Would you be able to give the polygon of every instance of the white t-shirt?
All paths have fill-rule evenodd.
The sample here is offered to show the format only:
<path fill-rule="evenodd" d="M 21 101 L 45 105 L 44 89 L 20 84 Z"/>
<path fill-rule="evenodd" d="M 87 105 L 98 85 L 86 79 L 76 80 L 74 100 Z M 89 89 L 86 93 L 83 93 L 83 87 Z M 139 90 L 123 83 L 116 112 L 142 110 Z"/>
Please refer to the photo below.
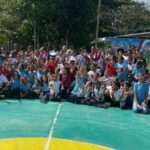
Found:
<path fill-rule="evenodd" d="M 49 82 L 49 86 L 53 92 L 58 94 L 59 92 L 60 94 L 60 87 L 61 81 L 57 80 L 58 81 L 51 81 Z"/>
<path fill-rule="evenodd" d="M 2 73 L 0 76 L 0 88 L 2 88 L 3 84 L 8 82 L 7 77 L 6 79 L 6 75 L 5 77 Z"/>
<path fill-rule="evenodd" d="M 116 101 L 120 101 L 120 99 L 122 95 L 122 92 L 119 88 L 116 92 L 115 90 L 114 96 Z M 110 90 L 110 96 L 112 99 L 112 87 Z"/>
<path fill-rule="evenodd" d="M 77 95 L 79 97 L 83 97 L 87 99 L 90 98 L 90 93 L 92 92 L 92 88 L 90 87 L 84 87 L 80 88 L 80 89 Z"/>
<path fill-rule="evenodd" d="M 103 77 L 101 77 L 100 76 L 99 81 L 103 81 L 106 85 L 106 86 L 110 86 L 113 80 L 111 79 L 113 78 L 108 77 L 107 79 L 104 75 Z"/>
<path fill-rule="evenodd" d="M 11 58 L 10 61 L 11 64 L 18 63 L 18 60 L 15 58 Z"/>
<path fill-rule="evenodd" d="M 124 60 L 127 61 L 128 60 L 128 56 L 123 55 Z"/>
<path fill-rule="evenodd" d="M 133 95 L 133 92 L 131 88 L 130 88 L 128 92 L 124 93 L 120 100 L 121 101 L 126 101 L 126 100 L 129 95 Z M 124 92 L 122 91 L 121 89 L 122 93 Z"/>
<path fill-rule="evenodd" d="M 135 66 L 134 64 L 127 64 L 128 66 L 128 70 L 131 71 L 132 71 Z"/>

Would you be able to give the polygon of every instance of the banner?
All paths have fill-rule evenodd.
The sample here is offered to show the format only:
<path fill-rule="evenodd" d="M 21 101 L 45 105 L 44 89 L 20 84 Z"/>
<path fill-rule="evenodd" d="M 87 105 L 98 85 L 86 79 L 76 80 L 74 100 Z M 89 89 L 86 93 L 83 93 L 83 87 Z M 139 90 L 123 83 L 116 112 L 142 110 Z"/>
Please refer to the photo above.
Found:
<path fill-rule="evenodd" d="M 146 39 L 132 38 L 113 38 L 112 41 L 112 48 L 116 49 L 115 50 L 115 52 L 118 48 L 122 48 L 126 51 L 128 51 L 128 50 L 130 46 L 134 46 L 140 50 L 141 51 L 145 51 L 149 50 L 150 52 L 150 39 Z"/>

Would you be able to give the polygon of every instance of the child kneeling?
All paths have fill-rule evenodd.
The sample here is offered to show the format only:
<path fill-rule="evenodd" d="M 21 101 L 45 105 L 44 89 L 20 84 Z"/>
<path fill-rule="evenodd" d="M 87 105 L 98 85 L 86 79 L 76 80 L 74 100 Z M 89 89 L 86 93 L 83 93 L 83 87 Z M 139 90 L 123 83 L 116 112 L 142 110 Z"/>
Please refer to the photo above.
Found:
<path fill-rule="evenodd" d="M 140 112 L 145 113 L 143 114 L 147 114 L 148 112 L 148 106 L 147 102 L 148 104 L 147 100 L 149 88 L 148 82 L 147 84 L 144 80 L 144 75 L 141 73 L 139 73 L 137 77 L 138 81 L 139 82 L 135 83 L 134 88 L 134 98 L 133 107 L 133 111 L 137 113 Z"/>

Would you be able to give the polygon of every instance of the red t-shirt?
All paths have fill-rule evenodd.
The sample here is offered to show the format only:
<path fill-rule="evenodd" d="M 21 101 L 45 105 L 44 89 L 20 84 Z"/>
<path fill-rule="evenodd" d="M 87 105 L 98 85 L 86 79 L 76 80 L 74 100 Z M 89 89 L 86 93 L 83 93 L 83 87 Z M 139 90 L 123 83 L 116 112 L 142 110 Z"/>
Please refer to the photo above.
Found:
<path fill-rule="evenodd" d="M 5 75 L 8 80 L 9 81 L 10 81 L 13 73 L 11 72 L 13 71 L 8 70 L 3 68 L 2 70 L 2 74 Z"/>
<path fill-rule="evenodd" d="M 76 73 L 78 69 L 79 68 L 75 67 L 70 66 L 65 68 L 70 71 L 71 81 L 74 81 L 75 79 Z"/>
<path fill-rule="evenodd" d="M 112 64 L 111 62 L 108 62 L 106 66 L 106 70 L 110 71 L 109 72 L 109 76 L 114 76 L 116 73 L 116 69 Z"/>
<path fill-rule="evenodd" d="M 100 57 L 100 55 L 98 51 L 97 51 L 93 53 L 91 53 L 91 59 L 96 62 L 96 60 L 97 62 Z"/>
<path fill-rule="evenodd" d="M 71 83 L 71 75 L 69 73 L 68 75 L 62 74 L 61 77 L 62 84 L 65 88 L 69 88 L 69 87 Z"/>
<path fill-rule="evenodd" d="M 44 63 L 39 63 L 38 66 L 42 68 L 43 66 L 44 68 Z"/>
<path fill-rule="evenodd" d="M 51 72 L 53 75 L 55 72 L 55 66 L 53 62 L 49 62 L 46 67 L 46 70 Z"/>

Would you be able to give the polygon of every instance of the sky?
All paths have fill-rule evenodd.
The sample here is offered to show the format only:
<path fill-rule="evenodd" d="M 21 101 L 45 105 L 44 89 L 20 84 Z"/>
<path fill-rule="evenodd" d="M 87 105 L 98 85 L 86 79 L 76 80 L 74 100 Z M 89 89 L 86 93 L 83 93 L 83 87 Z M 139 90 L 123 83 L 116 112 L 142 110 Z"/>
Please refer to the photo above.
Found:
<path fill-rule="evenodd" d="M 136 0 L 134 1 L 145 2 L 146 4 L 150 4 L 150 0 Z"/>
<path fill-rule="evenodd" d="M 150 10 L 150 0 L 135 0 L 133 1 L 144 2 L 146 7 Z"/>

